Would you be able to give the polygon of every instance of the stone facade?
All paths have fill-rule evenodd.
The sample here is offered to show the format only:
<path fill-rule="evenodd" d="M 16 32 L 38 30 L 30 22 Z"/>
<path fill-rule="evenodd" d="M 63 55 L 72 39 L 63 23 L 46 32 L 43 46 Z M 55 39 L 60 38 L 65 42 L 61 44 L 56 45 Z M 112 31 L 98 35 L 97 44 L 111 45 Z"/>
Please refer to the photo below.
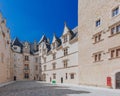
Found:
<path fill-rule="evenodd" d="M 77 26 L 76 28 L 72 30 L 68 28 L 66 24 L 65 24 L 62 36 L 59 38 L 54 34 L 52 43 L 51 44 L 45 35 L 43 35 L 43 36 L 39 43 L 39 54 L 41 63 L 42 75 L 42 79 L 47 82 L 50 83 L 53 81 L 55 81 L 57 83 L 68 83 L 79 84 L 78 75 L 78 43 L 78 35 Z"/>
<path fill-rule="evenodd" d="M 12 62 L 14 66 L 14 79 L 19 80 L 42 80 L 47 82 L 50 83 L 54 80 L 55 81 L 58 83 L 68 83 L 79 84 L 78 75 L 79 70 L 78 69 L 78 31 L 76 26 L 76 28 L 72 30 L 69 28 L 68 28 L 66 24 L 64 26 L 63 35 L 59 38 L 54 34 L 52 43 L 51 44 L 49 40 L 44 34 L 43 36 L 39 42 L 38 45 L 35 41 L 34 44 L 31 44 L 27 42 L 22 42 L 17 39 L 19 38 L 16 38 L 13 40 L 11 45 L 13 62 Z"/>
<path fill-rule="evenodd" d="M 17 80 L 39 80 L 40 78 L 39 74 L 41 73 L 38 71 L 40 66 L 39 63 L 38 47 L 37 43 L 35 42 L 33 43 L 35 44 L 33 44 L 26 42 L 21 42 L 17 39 L 19 38 L 15 38 L 12 42 L 11 46 L 13 55 L 12 54 L 13 62 L 12 62 L 14 65 L 14 79 Z"/>
<path fill-rule="evenodd" d="M 2 16 L 0 13 L 0 83 L 2 83 L 7 82 L 12 80 L 13 68 L 14 67 L 10 64 L 12 64 L 11 61 L 12 63 L 11 58 L 11 52 L 10 48 L 11 50 L 10 45 L 10 34 L 9 30 L 6 26 L 6 21 Z"/>
<path fill-rule="evenodd" d="M 120 63 L 119 65 L 120 57 L 120 42 L 119 44 L 120 36 L 120 0 L 79 0 L 78 5 L 78 27 L 72 30 L 65 24 L 62 36 L 59 39 L 54 33 L 52 43 L 44 34 L 39 43 L 34 42 L 33 44 L 26 42 L 22 42 L 15 38 L 10 45 L 10 40 L 9 31 L 6 26 L 6 21 L 0 14 L 0 46 L 0 60 L 0 83 L 9 81 L 13 79 L 20 80 L 42 80 L 50 83 L 54 81 L 58 83 L 70 83 L 84 85 L 104 87 L 111 88 L 120 88 Z"/>
<path fill-rule="evenodd" d="M 120 0 L 79 0 L 79 2 L 78 7 L 79 5 L 78 12 L 78 21 L 79 45 L 79 83 L 83 85 L 97 86 L 101 87 L 120 88 L 120 42 L 119 43 L 120 37 Z"/>

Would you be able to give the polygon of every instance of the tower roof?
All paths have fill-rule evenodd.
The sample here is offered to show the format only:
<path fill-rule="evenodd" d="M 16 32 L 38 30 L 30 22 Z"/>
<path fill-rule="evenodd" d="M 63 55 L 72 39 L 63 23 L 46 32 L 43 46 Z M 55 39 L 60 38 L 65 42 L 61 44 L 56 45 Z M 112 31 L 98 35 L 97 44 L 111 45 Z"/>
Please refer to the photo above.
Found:
<path fill-rule="evenodd" d="M 39 45 L 42 41 L 46 41 L 47 43 L 47 39 L 45 35 L 43 35 L 39 42 Z"/>
<path fill-rule="evenodd" d="M 65 21 L 64 26 L 63 35 L 67 34 L 68 32 L 72 35 L 74 35 L 74 33 L 67 25 Z"/>
<path fill-rule="evenodd" d="M 52 42 L 53 44 L 56 40 L 57 41 L 58 38 L 57 37 L 55 33 L 54 33 Z"/>
<path fill-rule="evenodd" d="M 57 42 L 58 46 L 57 44 L 57 47 L 61 45 L 61 39 L 58 38 L 54 32 L 53 40 L 52 43 Z"/>
<path fill-rule="evenodd" d="M 23 46 L 21 42 L 19 41 L 17 37 L 13 40 L 12 45 L 14 45 L 22 47 Z"/>

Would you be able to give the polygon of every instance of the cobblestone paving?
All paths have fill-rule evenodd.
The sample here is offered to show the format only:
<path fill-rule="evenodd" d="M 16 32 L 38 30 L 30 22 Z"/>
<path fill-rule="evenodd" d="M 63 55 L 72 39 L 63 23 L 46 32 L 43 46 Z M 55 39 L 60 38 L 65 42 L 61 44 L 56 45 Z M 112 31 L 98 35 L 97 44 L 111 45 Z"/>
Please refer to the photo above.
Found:
<path fill-rule="evenodd" d="M 80 95 L 84 94 L 88 94 L 91 93 L 87 91 L 83 91 L 81 90 L 77 91 L 69 89 L 69 87 L 59 86 L 57 86 L 49 84 L 44 83 L 40 83 L 33 81 L 23 81 L 19 82 L 16 82 L 14 83 L 0 88 L 0 96 L 68 96 L 68 94 L 78 94 L 78 95 L 82 94 Z"/>

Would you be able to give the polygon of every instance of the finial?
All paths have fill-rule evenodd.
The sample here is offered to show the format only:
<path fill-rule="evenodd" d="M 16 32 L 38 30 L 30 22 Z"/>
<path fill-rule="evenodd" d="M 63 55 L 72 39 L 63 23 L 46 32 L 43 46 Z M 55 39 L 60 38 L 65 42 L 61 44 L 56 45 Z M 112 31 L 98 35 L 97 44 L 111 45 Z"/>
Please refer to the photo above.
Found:
<path fill-rule="evenodd" d="M 64 25 L 65 27 L 67 24 L 65 20 Z"/>

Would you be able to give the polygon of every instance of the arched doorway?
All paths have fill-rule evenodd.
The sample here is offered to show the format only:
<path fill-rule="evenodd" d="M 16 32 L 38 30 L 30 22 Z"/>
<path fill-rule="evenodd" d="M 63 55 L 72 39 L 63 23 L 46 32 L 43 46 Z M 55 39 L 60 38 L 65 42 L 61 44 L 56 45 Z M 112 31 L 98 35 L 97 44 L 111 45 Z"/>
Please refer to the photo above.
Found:
<path fill-rule="evenodd" d="M 116 89 L 120 89 L 120 72 L 119 72 L 117 73 L 116 74 Z"/>

